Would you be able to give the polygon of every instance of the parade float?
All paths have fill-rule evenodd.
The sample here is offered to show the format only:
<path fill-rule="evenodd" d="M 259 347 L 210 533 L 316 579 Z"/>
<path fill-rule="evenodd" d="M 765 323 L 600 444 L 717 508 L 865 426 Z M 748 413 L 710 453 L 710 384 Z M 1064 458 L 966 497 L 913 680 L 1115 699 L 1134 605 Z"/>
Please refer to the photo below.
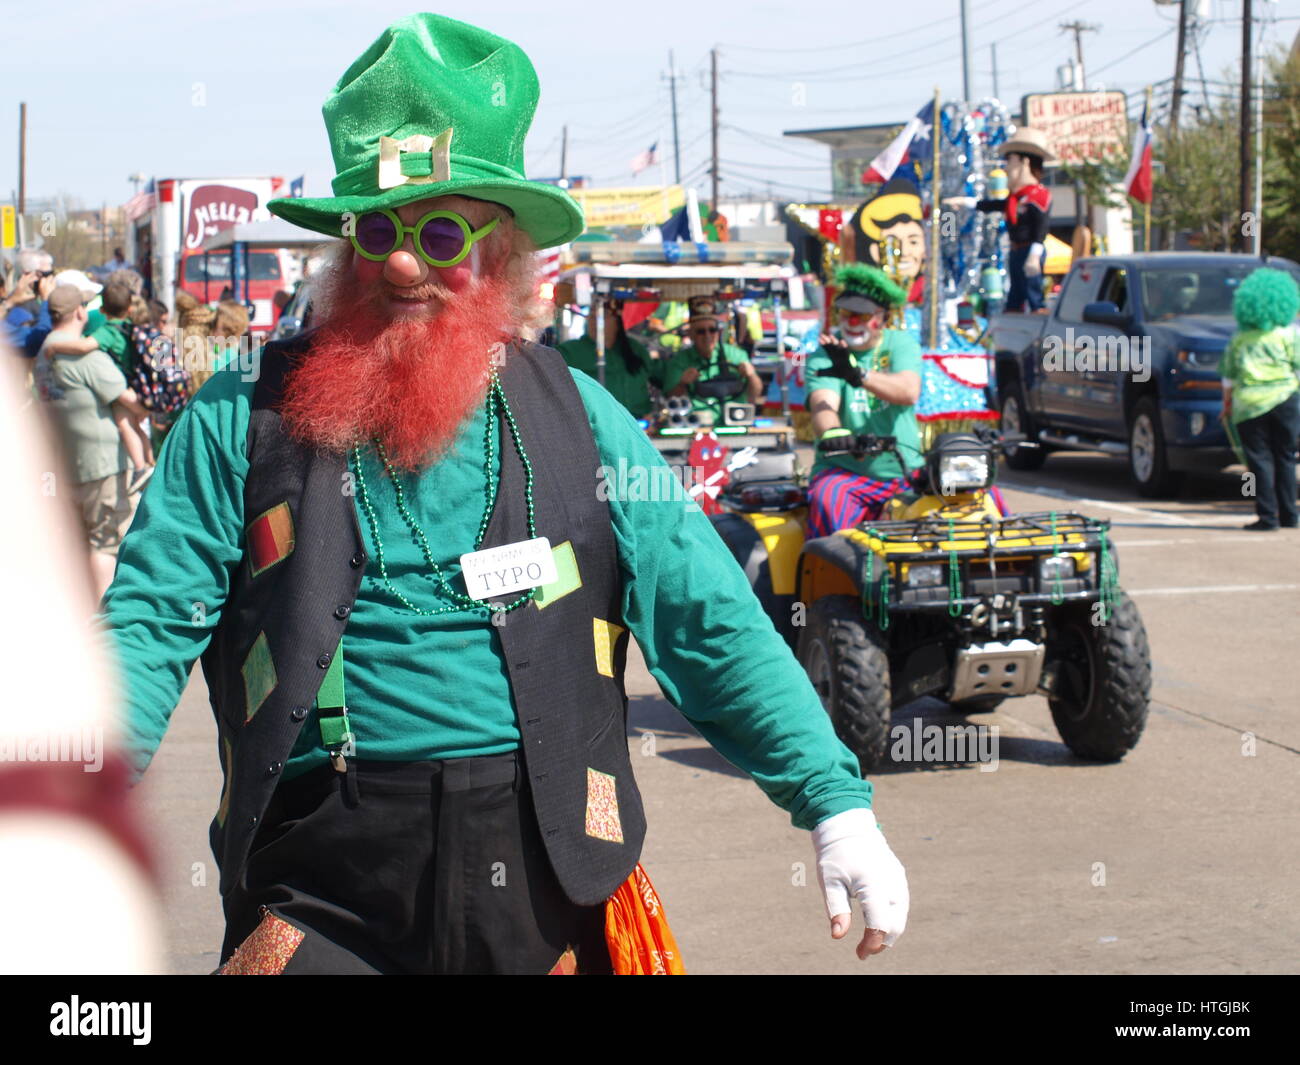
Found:
<path fill-rule="evenodd" d="M 989 391 L 989 354 L 983 342 L 988 318 L 1002 309 L 1007 289 L 1006 222 L 1000 213 L 944 209 L 943 201 L 954 196 L 990 200 L 1008 196 L 1007 175 L 1001 164 L 1001 148 L 1016 132 L 1005 106 L 991 98 L 972 106 L 936 101 L 926 105 L 863 175 L 863 183 L 879 183 L 879 191 L 858 205 L 792 204 L 786 208 L 789 219 L 818 242 L 821 250 L 820 274 L 828 278 L 839 261 L 870 261 L 880 266 L 909 293 L 908 304 L 888 325 L 915 333 L 924 357 L 922 392 L 916 411 L 925 447 L 943 432 L 963 432 L 998 419 Z M 803 324 L 802 332 L 784 337 L 788 352 L 790 396 L 803 437 L 810 439 L 809 418 L 803 411 L 803 360 L 817 348 L 820 325 Z M 1069 248 L 1053 240 L 1045 273 L 1064 273 L 1069 264 Z M 770 403 L 779 400 L 774 388 L 769 394 Z"/>

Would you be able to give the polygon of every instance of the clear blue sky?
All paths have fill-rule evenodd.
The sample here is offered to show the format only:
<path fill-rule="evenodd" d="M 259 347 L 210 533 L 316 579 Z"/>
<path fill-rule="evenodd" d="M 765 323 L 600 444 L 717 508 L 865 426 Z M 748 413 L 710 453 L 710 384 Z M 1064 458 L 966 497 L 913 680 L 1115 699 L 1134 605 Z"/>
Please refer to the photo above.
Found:
<path fill-rule="evenodd" d="M 754 2 L 662 0 L 641 4 L 498 2 L 446 3 L 440 12 L 482 25 L 523 45 L 538 69 L 543 96 L 528 144 L 528 173 L 540 177 L 558 173 L 561 126 L 570 125 L 568 170 L 604 184 L 631 184 L 631 158 L 657 140 L 671 180 L 671 131 L 666 72 L 670 47 L 684 76 L 679 92 L 684 176 L 700 175 L 708 157 L 708 50 L 720 47 L 723 193 L 761 190 L 772 180 L 779 195 L 814 197 L 829 182 L 826 148 L 780 137 L 783 130 L 906 120 L 939 84 L 947 99 L 961 95 L 959 0 Z M 0 67 L 0 202 L 17 186 L 17 101 L 29 103 L 28 197 L 64 192 L 91 206 L 124 202 L 132 192 L 127 176 L 136 170 L 150 176 L 305 175 L 307 195 L 327 195 L 333 170 L 318 107 L 339 74 L 387 24 L 413 8 L 390 0 L 226 0 L 196 5 L 125 0 L 67 0 L 59 5 L 9 4 Z M 975 95 L 991 93 L 990 44 L 997 40 L 1000 96 L 1014 108 L 1024 92 L 1050 90 L 1073 45 L 1058 23 L 1080 18 L 1101 28 L 1083 38 L 1090 85 L 1139 91 L 1173 73 L 1175 8 L 1138 0 L 970 0 Z M 1212 21 L 1202 51 L 1205 77 L 1221 80 L 1240 50 L 1240 0 L 1210 0 Z M 1256 10 L 1279 20 L 1265 30 L 1267 41 L 1290 42 L 1300 24 L 1300 0 L 1256 1 Z M 1202 100 L 1195 57 L 1187 65 L 1193 103 Z M 659 181 L 656 167 L 639 182 Z"/>

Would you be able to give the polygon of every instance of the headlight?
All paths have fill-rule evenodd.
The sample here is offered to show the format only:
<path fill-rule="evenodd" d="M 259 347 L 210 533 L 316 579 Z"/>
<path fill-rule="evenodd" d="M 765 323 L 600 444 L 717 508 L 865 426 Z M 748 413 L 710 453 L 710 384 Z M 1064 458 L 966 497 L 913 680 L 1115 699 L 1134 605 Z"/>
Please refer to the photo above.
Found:
<path fill-rule="evenodd" d="M 1076 570 L 1075 560 L 1071 557 L 1066 555 L 1058 555 L 1054 556 L 1043 556 L 1038 563 L 1040 580 L 1044 582 L 1050 582 L 1059 578 L 1063 580 L 1074 577 Z"/>
<path fill-rule="evenodd" d="M 942 584 L 944 580 L 944 566 L 937 564 L 920 564 L 909 566 L 905 582 L 909 586 L 936 586 Z"/>
<path fill-rule="evenodd" d="M 1180 350 L 1176 356 L 1179 363 L 1198 369 L 1211 369 L 1217 366 L 1221 358 L 1222 352 L 1212 352 L 1189 350 Z"/>
<path fill-rule="evenodd" d="M 939 461 L 940 494 L 945 496 L 986 487 L 990 482 L 990 466 L 987 454 L 958 453 L 949 455 L 941 455 Z"/>

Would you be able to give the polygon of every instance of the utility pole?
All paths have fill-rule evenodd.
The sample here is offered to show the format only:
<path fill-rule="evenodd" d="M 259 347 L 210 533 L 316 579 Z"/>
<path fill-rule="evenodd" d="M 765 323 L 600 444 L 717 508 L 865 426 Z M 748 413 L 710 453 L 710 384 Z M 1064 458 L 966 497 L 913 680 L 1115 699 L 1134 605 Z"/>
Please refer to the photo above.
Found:
<path fill-rule="evenodd" d="M 1184 69 L 1186 45 L 1186 32 L 1188 16 L 1188 0 L 1180 0 L 1177 39 L 1177 48 L 1169 126 L 1170 138 L 1175 137 L 1178 130 L 1181 100 L 1183 93 Z"/>
<path fill-rule="evenodd" d="M 567 145 L 568 139 L 567 124 L 562 126 L 560 162 L 559 178 L 563 179 L 567 177 Z"/>
<path fill-rule="evenodd" d="M 995 41 L 991 45 L 993 97 L 999 100 L 997 54 L 997 47 Z"/>
<path fill-rule="evenodd" d="M 1243 0 L 1240 126 L 1240 183 L 1239 192 L 1241 251 L 1249 251 L 1251 241 L 1246 235 L 1245 221 L 1252 211 L 1252 198 L 1253 184 L 1251 179 L 1252 157 L 1251 135 L 1252 113 L 1252 81 L 1251 40 L 1253 24 L 1252 0 Z M 1256 217 L 1255 225 L 1260 221 Z"/>
<path fill-rule="evenodd" d="M 1087 86 L 1086 71 L 1084 64 L 1082 41 L 1082 32 L 1095 32 L 1101 27 L 1077 20 L 1068 23 L 1060 23 L 1060 29 L 1064 32 L 1073 32 L 1075 39 L 1076 61 L 1078 65 L 1080 86 L 1085 91 Z"/>
<path fill-rule="evenodd" d="M 717 49 L 713 48 L 711 52 L 711 168 L 712 186 L 711 205 L 713 210 L 718 210 L 719 190 L 719 170 L 718 137 L 719 112 L 718 103 Z"/>
<path fill-rule="evenodd" d="M 26 161 L 26 102 L 20 102 L 19 149 L 18 201 L 16 206 L 20 217 L 25 211 L 26 183 L 25 179 Z"/>
<path fill-rule="evenodd" d="M 677 75 L 675 68 L 673 53 L 670 49 L 669 57 L 670 66 L 669 75 L 671 103 L 675 174 L 675 181 L 679 186 L 681 182 L 681 167 L 676 86 L 677 86 Z"/>
<path fill-rule="evenodd" d="M 968 0 L 960 0 L 960 16 L 962 47 L 963 101 L 968 104 L 972 100 L 970 71 L 971 71 L 970 43 L 968 29 L 969 21 Z"/>

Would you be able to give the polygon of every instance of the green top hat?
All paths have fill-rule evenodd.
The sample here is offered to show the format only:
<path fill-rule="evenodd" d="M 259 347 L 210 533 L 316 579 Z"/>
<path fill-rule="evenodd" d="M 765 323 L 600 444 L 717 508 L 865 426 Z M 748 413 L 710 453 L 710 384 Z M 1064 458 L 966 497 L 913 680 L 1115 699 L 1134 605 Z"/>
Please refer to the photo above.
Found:
<path fill-rule="evenodd" d="M 301 227 L 340 237 L 345 214 L 399 206 L 426 198 L 455 193 L 497 203 L 513 210 L 516 221 L 541 248 L 569 242 L 585 229 L 581 208 L 564 190 L 525 179 L 523 146 L 538 100 L 538 80 L 529 59 L 516 44 L 465 23 L 434 14 L 413 14 L 394 23 L 346 71 L 324 103 L 323 112 L 337 174 L 332 183 L 334 197 L 274 199 L 268 210 Z"/>

